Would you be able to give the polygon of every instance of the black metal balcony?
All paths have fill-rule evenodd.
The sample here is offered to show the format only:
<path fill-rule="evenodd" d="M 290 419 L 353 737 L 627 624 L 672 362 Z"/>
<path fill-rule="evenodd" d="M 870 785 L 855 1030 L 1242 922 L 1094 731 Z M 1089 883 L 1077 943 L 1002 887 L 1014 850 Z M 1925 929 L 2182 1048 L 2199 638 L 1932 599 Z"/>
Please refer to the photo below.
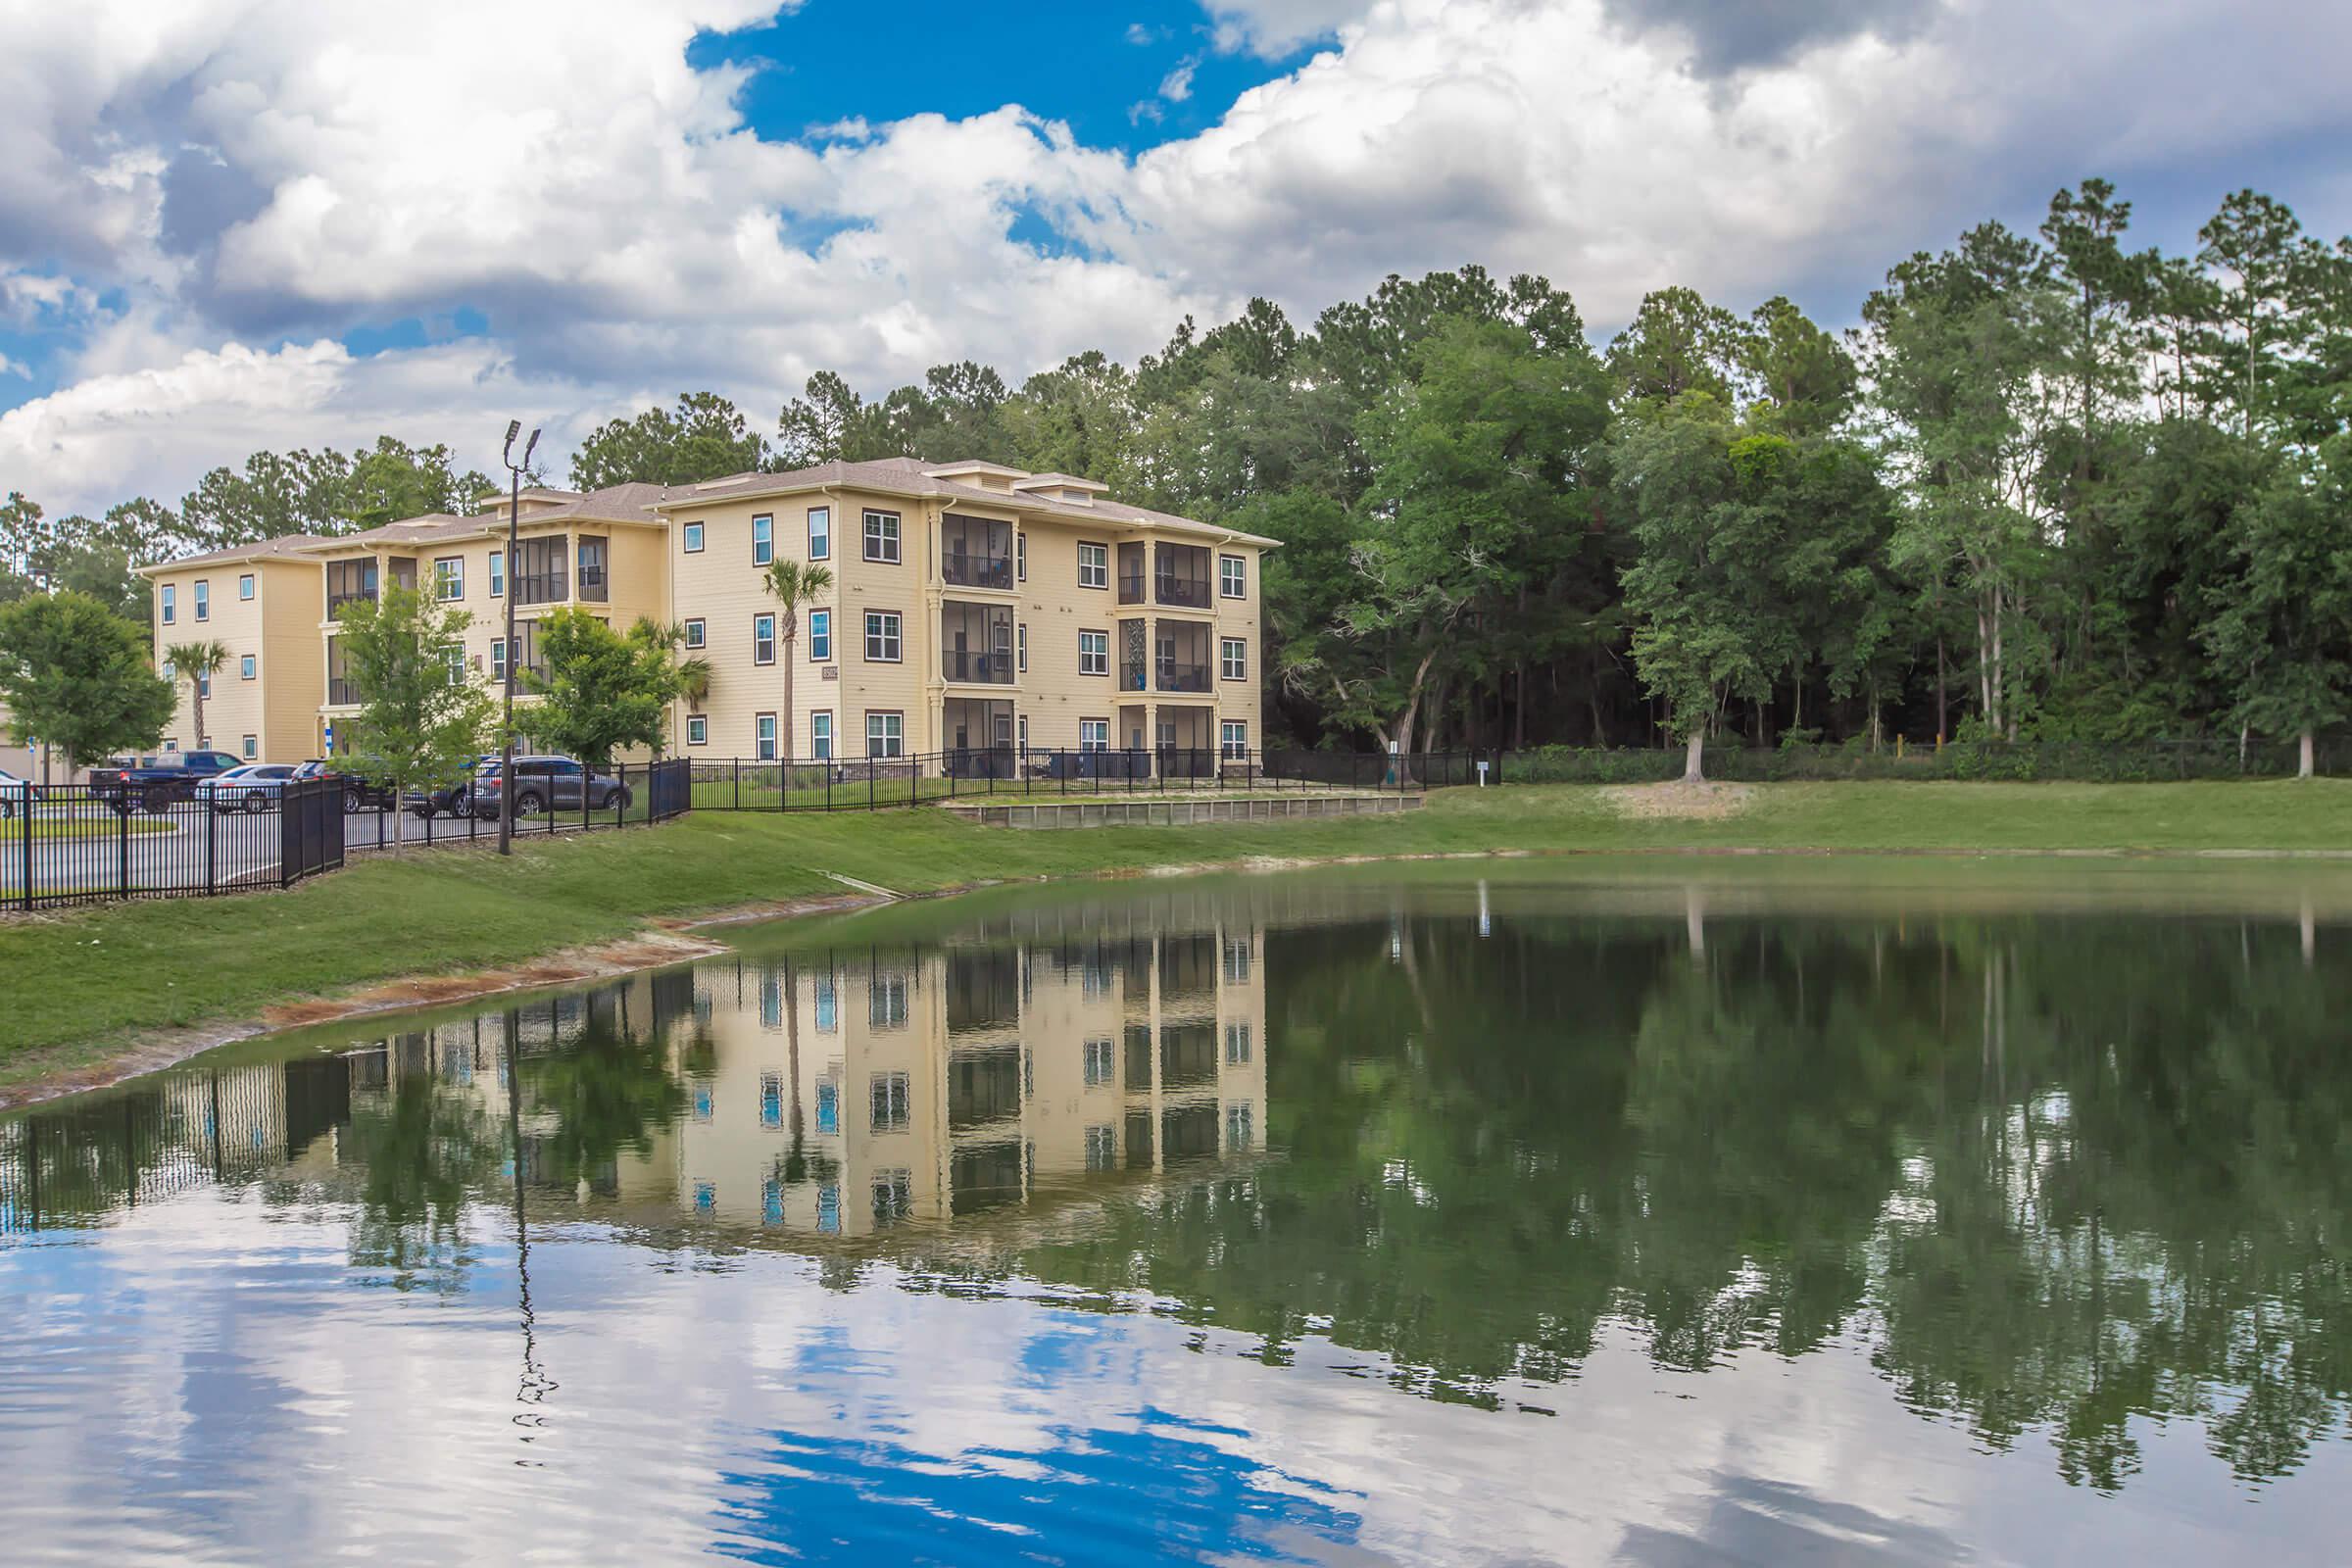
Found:
<path fill-rule="evenodd" d="M 1189 693 L 1204 693 L 1210 690 L 1208 666 L 1203 662 L 1180 662 L 1170 660 L 1160 660 L 1156 666 L 1157 690 L 1164 692 Z"/>
<path fill-rule="evenodd" d="M 1014 564 L 1009 557 L 958 552 L 950 552 L 943 556 L 942 566 L 943 581 L 948 585 L 1008 591 L 1014 587 Z"/>
<path fill-rule="evenodd" d="M 1118 576 L 1117 603 L 1121 605 L 1141 604 L 1146 602 L 1145 576 L 1139 571 L 1131 573 L 1123 572 Z"/>
<path fill-rule="evenodd" d="M 1154 578 L 1155 601 L 1158 605 L 1206 610 L 1211 602 L 1209 580 L 1205 577 L 1183 577 L 1162 573 Z"/>

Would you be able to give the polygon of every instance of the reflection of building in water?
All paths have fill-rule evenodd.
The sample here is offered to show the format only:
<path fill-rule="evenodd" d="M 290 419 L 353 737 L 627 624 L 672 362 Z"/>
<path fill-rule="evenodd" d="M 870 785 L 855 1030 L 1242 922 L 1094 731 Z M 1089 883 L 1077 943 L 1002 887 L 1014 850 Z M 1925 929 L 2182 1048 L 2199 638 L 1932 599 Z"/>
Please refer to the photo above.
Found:
<path fill-rule="evenodd" d="M 1050 941 L 844 952 L 695 970 L 705 1023 L 695 1048 L 681 1058 L 689 1107 L 637 1169 L 621 1173 L 622 1196 L 659 1198 L 666 1186 L 683 1204 L 733 1222 L 858 1236 L 900 1221 L 970 1215 L 1126 1170 L 1156 1170 L 1175 1160 L 1250 1151 L 1256 1145 L 1264 1104 L 1262 940 L 1254 930 L 1211 930 L 1180 935 L 1095 933 Z"/>
<path fill-rule="evenodd" d="M 1265 1094 L 1262 927 L 1224 924 L 1211 905 L 1196 920 L 1170 919 L 1180 897 L 1132 913 L 1078 910 L 941 946 L 842 950 L 645 973 L 587 992 L 529 999 L 496 1012 L 429 1023 L 291 1061 L 173 1072 L 146 1087 L 0 1123 L 0 1230 L 75 1223 L 189 1186 L 277 1180 L 355 1192 L 372 1164 L 418 1160 L 489 1197 L 517 1174 L 535 1199 L 659 1221 L 685 1212 L 740 1225 L 857 1237 L 902 1222 L 971 1215 L 1197 1159 L 1251 1152 L 1262 1135 Z M 519 1105 L 507 1102 L 511 1063 L 519 1063 Z"/>

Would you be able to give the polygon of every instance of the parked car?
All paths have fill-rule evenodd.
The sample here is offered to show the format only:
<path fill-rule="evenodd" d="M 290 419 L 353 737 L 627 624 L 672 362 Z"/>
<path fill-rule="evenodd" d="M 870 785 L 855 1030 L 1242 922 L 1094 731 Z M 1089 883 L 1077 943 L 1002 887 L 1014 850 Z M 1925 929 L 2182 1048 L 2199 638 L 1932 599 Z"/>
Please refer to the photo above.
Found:
<path fill-rule="evenodd" d="M 287 783 L 294 777 L 297 768 L 291 764 L 246 763 L 199 782 L 195 787 L 195 799 L 218 813 L 240 809 L 257 813 L 272 807 Z"/>
<path fill-rule="evenodd" d="M 336 781 L 342 786 L 344 810 L 348 814 L 370 808 L 380 810 L 393 808 L 391 787 L 340 771 L 333 762 L 325 760 L 312 760 L 298 765 L 293 776 L 296 781 L 322 778 Z"/>
<path fill-rule="evenodd" d="M 465 774 L 453 783 L 429 790 L 411 789 L 404 794 L 403 807 L 421 819 L 428 819 L 441 811 L 457 817 L 470 814 L 472 787 L 476 773 L 486 765 L 495 765 L 500 760 L 498 754 L 485 754 L 474 758 L 468 762 Z"/>
<path fill-rule="evenodd" d="M 515 813 L 517 819 L 583 808 L 606 811 L 626 808 L 632 799 L 629 790 L 616 778 L 589 771 L 577 760 L 561 756 L 533 756 L 514 759 Z M 470 783 L 471 810 L 478 819 L 494 819 L 501 813 L 504 785 L 500 761 L 491 760 L 478 769 Z"/>
<path fill-rule="evenodd" d="M 12 817 L 20 811 L 28 811 L 33 798 L 33 787 L 26 781 L 0 767 L 0 820 Z"/>
<path fill-rule="evenodd" d="M 239 765 L 241 760 L 229 753 L 217 751 L 164 752 L 119 759 L 90 770 L 89 785 L 92 795 L 125 815 L 135 808 L 159 815 L 174 804 L 194 800 L 197 783 Z"/>

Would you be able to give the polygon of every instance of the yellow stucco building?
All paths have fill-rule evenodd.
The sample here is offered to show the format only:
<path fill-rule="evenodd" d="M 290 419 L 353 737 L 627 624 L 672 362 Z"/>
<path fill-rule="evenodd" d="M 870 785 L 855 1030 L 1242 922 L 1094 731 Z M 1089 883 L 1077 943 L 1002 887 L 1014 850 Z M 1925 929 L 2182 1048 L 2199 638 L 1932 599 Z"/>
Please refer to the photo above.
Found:
<path fill-rule="evenodd" d="M 690 486 L 627 484 L 588 493 L 539 488 L 522 491 L 512 548 L 503 494 L 474 516 L 429 515 L 339 537 L 292 536 L 144 568 L 155 592 L 156 659 L 174 642 L 217 637 L 231 656 L 204 708 L 208 744 L 276 761 L 327 753 L 334 720 L 355 709 L 335 638 L 343 608 L 396 582 L 470 613 L 461 655 L 468 675 L 495 683 L 511 658 L 537 666 L 536 618 L 556 607 L 580 607 L 624 627 L 642 616 L 681 627 L 687 656 L 708 660 L 712 675 L 703 700 L 676 705 L 668 737 L 673 756 L 758 760 L 894 759 L 977 748 L 1250 750 L 1262 746 L 1260 563 L 1276 541 L 1113 501 L 1094 480 L 973 462 L 938 465 L 899 459 L 732 476 Z M 835 582 L 789 629 L 762 579 L 780 558 L 824 565 Z M 197 744 L 191 699 L 184 684 L 170 741 Z M 512 651 L 503 626 L 511 594 L 518 623 Z"/>

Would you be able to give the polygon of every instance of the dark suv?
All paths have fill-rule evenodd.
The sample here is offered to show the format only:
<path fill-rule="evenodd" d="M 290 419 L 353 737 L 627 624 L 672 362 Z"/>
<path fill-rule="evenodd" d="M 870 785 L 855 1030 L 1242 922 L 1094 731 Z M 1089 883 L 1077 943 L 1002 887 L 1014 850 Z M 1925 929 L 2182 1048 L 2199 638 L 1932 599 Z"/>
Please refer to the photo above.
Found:
<path fill-rule="evenodd" d="M 515 815 L 518 819 L 553 813 L 623 809 L 631 803 L 630 791 L 614 777 L 591 772 L 575 759 L 560 756 L 533 756 L 514 759 Z M 500 762 L 491 760 L 479 768 L 470 782 L 470 808 L 476 817 L 487 820 L 500 816 L 504 786 Z"/>
<path fill-rule="evenodd" d="M 214 751 L 169 752 L 118 759 L 106 765 L 89 769 L 90 794 L 125 815 L 136 808 L 159 815 L 174 804 L 194 800 L 197 783 L 240 764 L 240 760 L 228 753 Z"/>
<path fill-rule="evenodd" d="M 348 814 L 368 809 L 385 810 L 391 808 L 392 798 L 389 786 L 340 771 L 335 763 L 326 760 L 310 760 L 298 765 L 292 777 L 298 781 L 324 779 L 335 781 L 342 791 L 344 811 Z"/>

